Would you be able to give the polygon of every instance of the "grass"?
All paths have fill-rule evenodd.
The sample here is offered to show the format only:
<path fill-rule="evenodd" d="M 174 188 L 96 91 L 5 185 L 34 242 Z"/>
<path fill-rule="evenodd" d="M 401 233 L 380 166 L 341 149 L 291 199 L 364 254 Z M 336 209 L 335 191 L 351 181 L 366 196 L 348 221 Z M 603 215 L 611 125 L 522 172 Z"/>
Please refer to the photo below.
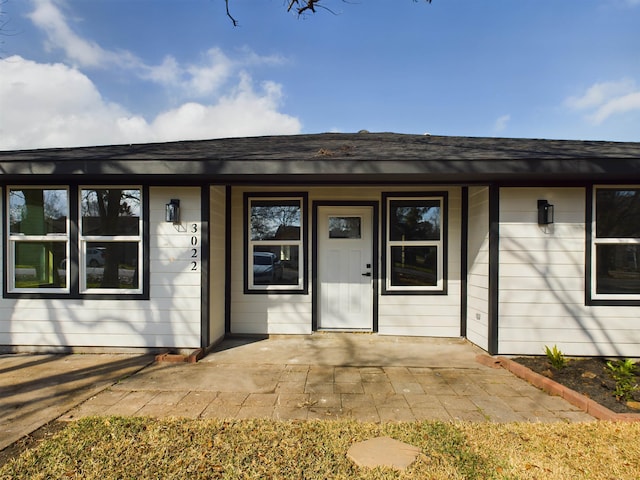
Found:
<path fill-rule="evenodd" d="M 372 424 L 348 420 L 285 422 L 269 420 L 208 420 L 93 417 L 70 423 L 63 429 L 0 467 L 0 479 L 82 478 L 87 479 L 189 478 L 262 479 L 266 478 L 295 479 L 347 478 L 370 479 L 411 478 L 446 479 L 519 479 L 550 478 L 557 479 L 594 478 L 636 479 L 640 470 L 640 423 L 611 423 L 607 422 L 538 424 L 534 423 L 508 424 L 421 422 Z M 357 467 L 346 456 L 347 449 L 355 442 L 386 435 L 419 447 L 423 454 L 404 472 L 382 467 L 371 469 Z"/>

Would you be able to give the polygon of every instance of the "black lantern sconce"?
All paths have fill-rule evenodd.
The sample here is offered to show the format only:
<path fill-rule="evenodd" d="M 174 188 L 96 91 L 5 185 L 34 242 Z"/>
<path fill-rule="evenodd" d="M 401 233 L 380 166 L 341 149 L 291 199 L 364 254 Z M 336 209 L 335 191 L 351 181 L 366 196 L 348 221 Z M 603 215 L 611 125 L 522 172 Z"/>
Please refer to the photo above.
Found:
<path fill-rule="evenodd" d="M 554 205 L 549 204 L 547 200 L 538 200 L 537 204 L 538 208 L 538 225 L 548 225 L 554 223 Z"/>
<path fill-rule="evenodd" d="M 166 203 L 165 217 L 165 221 L 169 223 L 178 224 L 180 223 L 180 199 L 171 199 L 167 205 Z"/>

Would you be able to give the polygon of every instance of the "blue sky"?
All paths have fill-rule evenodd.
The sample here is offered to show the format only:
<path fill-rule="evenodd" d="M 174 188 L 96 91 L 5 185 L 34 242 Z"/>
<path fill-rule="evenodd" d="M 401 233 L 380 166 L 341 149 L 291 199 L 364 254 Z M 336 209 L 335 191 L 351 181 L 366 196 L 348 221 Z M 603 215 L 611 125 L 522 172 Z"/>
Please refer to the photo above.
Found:
<path fill-rule="evenodd" d="M 236 136 L 330 132 L 383 131 L 419 134 L 640 141 L 640 0 L 433 0 L 432 4 L 407 0 L 363 0 L 347 3 L 340 0 L 320 0 L 334 12 L 323 10 L 300 18 L 286 11 L 284 0 L 230 0 L 231 9 L 239 24 L 235 29 L 225 14 L 224 0 L 6 0 L 1 6 L 3 27 L 0 36 L 0 150 L 14 149 L 196 139 Z"/>

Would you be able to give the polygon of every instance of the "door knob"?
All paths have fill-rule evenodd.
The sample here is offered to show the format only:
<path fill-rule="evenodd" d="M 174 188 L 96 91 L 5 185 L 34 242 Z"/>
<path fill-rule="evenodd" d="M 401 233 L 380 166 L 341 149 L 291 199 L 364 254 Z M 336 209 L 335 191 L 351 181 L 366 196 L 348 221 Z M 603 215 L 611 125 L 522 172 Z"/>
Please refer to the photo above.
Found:
<path fill-rule="evenodd" d="M 361 274 L 363 275 L 361 276 L 365 276 L 370 277 L 372 276 L 371 272 L 366 272 Z"/>

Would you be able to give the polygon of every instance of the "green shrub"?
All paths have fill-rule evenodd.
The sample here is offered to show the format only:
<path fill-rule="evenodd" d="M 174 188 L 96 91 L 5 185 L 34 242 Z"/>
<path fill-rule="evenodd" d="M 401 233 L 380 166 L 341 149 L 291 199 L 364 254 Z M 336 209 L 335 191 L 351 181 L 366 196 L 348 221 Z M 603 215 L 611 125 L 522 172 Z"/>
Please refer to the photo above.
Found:
<path fill-rule="evenodd" d="M 567 364 L 567 360 L 562 353 L 555 344 L 551 350 L 548 346 L 545 346 L 545 351 L 546 355 L 550 362 L 552 367 L 559 370 L 563 368 Z"/>
<path fill-rule="evenodd" d="M 639 387 L 635 380 L 636 365 L 631 359 L 612 361 L 607 362 L 607 367 L 616 383 L 616 384 L 613 394 L 618 400 L 625 401 L 631 400 L 634 393 Z"/>

